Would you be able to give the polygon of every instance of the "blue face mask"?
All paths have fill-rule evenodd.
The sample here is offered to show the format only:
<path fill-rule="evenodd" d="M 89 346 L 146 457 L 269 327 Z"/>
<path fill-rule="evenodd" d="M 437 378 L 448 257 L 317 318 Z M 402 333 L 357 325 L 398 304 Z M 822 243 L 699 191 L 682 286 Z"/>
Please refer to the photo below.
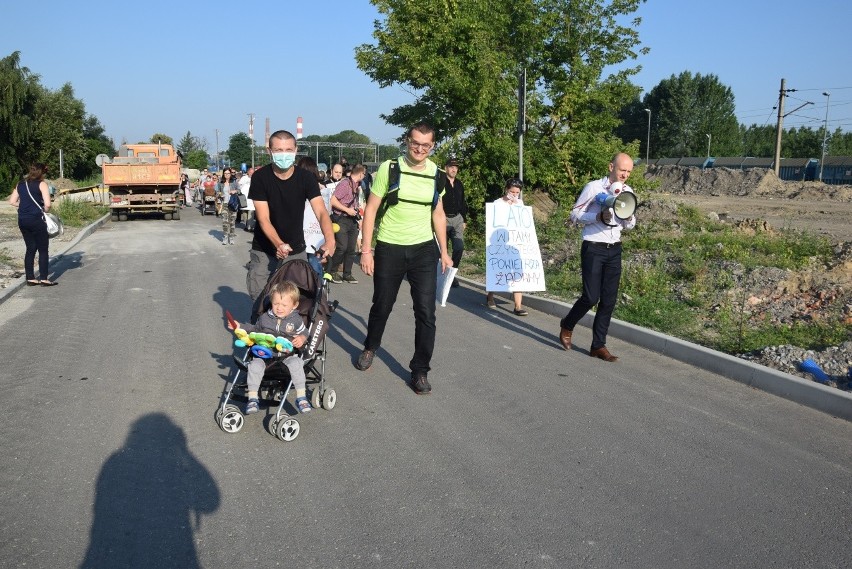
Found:
<path fill-rule="evenodd" d="M 283 170 L 287 170 L 294 164 L 295 160 L 296 152 L 278 152 L 276 153 L 272 153 L 272 159 L 274 164 L 279 168 Z"/>

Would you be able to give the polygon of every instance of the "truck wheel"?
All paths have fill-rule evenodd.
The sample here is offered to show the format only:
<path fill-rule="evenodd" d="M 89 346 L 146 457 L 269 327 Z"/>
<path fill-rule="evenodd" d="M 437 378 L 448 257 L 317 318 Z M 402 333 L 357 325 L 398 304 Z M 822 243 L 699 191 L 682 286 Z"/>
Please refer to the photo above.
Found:
<path fill-rule="evenodd" d="M 119 213 L 118 216 L 118 220 L 121 221 L 126 221 L 128 220 L 128 216 L 127 213 Z"/>
<path fill-rule="evenodd" d="M 119 221 L 119 214 L 117 213 L 111 213 L 110 217 L 112 222 L 115 222 Z"/>
<path fill-rule="evenodd" d="M 172 220 L 173 215 L 171 214 L 173 213 L 165 213 L 164 215 L 164 219 L 167 221 Z"/>
<path fill-rule="evenodd" d="M 179 210 L 175 210 L 172 215 L 172 219 L 175 220 L 179 220 L 180 218 L 180 212 Z"/>

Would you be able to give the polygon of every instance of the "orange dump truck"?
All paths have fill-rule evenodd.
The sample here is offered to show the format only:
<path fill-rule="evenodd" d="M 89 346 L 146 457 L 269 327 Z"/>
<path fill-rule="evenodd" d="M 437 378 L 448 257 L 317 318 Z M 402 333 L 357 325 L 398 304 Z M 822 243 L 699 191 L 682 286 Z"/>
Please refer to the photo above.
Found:
<path fill-rule="evenodd" d="M 119 147 L 118 156 L 110 160 L 104 160 L 102 164 L 103 182 L 109 189 L 111 216 L 113 221 L 126 221 L 131 214 L 152 213 L 162 214 L 166 220 L 180 220 L 180 203 L 178 199 L 181 168 L 181 157 L 170 144 L 126 144 Z"/>

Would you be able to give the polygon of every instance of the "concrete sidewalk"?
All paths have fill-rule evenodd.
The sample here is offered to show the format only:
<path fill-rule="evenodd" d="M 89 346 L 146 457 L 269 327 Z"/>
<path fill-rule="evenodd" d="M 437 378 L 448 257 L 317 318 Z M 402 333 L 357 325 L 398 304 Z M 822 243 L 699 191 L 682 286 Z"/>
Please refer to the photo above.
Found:
<path fill-rule="evenodd" d="M 639 327 L 613 318 L 609 330 L 610 335 L 630 343 L 662 354 L 676 360 L 684 362 L 750 386 L 852 422 L 852 394 L 726 354 L 651 330 Z M 572 305 L 561 301 L 538 297 L 524 293 L 524 306 L 561 319 L 570 309 Z M 468 279 L 458 278 L 467 285 L 485 291 L 484 284 Z M 590 328 L 595 315 L 591 311 L 579 323 Z M 554 341 L 558 341 L 558 323 L 553 332 Z M 509 300 L 509 294 L 495 293 Z"/>

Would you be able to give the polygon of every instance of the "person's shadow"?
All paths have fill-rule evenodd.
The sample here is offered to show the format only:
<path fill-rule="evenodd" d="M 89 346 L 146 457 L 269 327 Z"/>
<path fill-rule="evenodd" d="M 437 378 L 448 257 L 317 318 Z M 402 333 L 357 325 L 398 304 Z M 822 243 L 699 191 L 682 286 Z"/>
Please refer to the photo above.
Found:
<path fill-rule="evenodd" d="M 220 492 L 211 474 L 189 451 L 183 431 L 163 413 L 152 413 L 139 418 L 131 427 L 124 446 L 111 455 L 102 468 L 97 482 L 93 521 L 88 549 L 80 567 L 87 569 L 116 567 L 199 568 L 193 532 L 201 527 L 201 514 L 209 514 L 219 509 Z"/>

